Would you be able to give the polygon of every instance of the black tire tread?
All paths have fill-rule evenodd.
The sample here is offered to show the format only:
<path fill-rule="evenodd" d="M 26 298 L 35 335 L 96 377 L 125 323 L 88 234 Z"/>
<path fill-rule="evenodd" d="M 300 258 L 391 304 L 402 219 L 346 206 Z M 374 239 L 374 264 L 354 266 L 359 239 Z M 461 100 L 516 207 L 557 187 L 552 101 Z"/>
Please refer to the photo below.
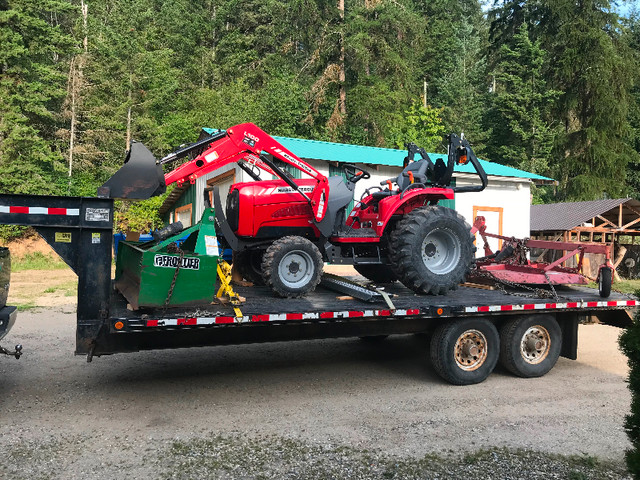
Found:
<path fill-rule="evenodd" d="M 285 298 L 299 298 L 313 291 L 321 281 L 323 265 L 322 256 L 316 245 L 304 237 L 296 236 L 286 236 L 275 241 L 268 247 L 263 256 L 262 261 L 262 274 L 265 285 L 269 287 L 279 296 Z M 308 253 L 313 254 L 317 272 L 316 277 L 311 280 L 304 289 L 296 292 L 292 292 L 282 285 L 274 275 L 277 270 L 277 266 L 275 266 L 276 258 L 283 250 L 295 249 L 295 247 L 302 245 L 310 249 Z"/>
<path fill-rule="evenodd" d="M 499 352 L 499 334 L 492 322 L 485 319 L 466 319 L 447 322 L 438 326 L 433 332 L 430 343 L 430 357 L 432 365 L 437 374 L 448 382 L 454 385 L 468 385 L 482 382 L 492 373 L 498 360 Z M 483 366 L 469 374 L 462 376 L 455 362 L 454 357 L 448 346 L 454 336 L 456 337 L 468 328 L 488 329 L 485 333 L 489 338 L 493 335 L 494 339 L 488 338 L 488 356 Z M 492 339 L 497 345 L 491 345 Z"/>
<path fill-rule="evenodd" d="M 604 298 L 608 298 L 610 295 L 612 287 L 612 269 L 609 267 L 603 267 L 600 271 L 601 280 L 599 278 L 599 293 L 600 297 Z"/>
<path fill-rule="evenodd" d="M 258 252 L 251 250 L 242 250 L 234 252 L 234 261 L 237 265 L 237 269 L 244 279 L 251 282 L 255 285 L 264 285 L 264 280 L 261 273 L 256 271 L 251 265 L 252 259 L 252 255 L 258 254 Z"/>
<path fill-rule="evenodd" d="M 404 285 L 417 293 L 439 295 L 445 295 L 448 291 L 457 289 L 458 285 L 464 281 L 470 272 L 476 249 L 471 229 L 462 216 L 452 209 L 440 206 L 428 206 L 414 209 L 399 222 L 391 235 L 389 255 L 393 272 Z M 460 238 L 462 254 L 464 255 L 466 250 L 470 251 L 463 268 L 457 268 L 449 274 L 440 276 L 438 282 L 424 278 L 416 268 L 415 262 L 411 258 L 414 251 L 416 242 L 420 240 L 420 229 L 427 222 L 431 223 L 438 218 L 448 218 L 462 224 L 468 232 L 467 238 Z"/>
<path fill-rule="evenodd" d="M 524 378 L 533 378 L 543 376 L 551 370 L 557 361 L 560 353 L 562 338 L 561 330 L 555 319 L 549 316 L 540 315 L 536 316 L 516 317 L 504 323 L 500 329 L 500 357 L 499 362 L 508 371 L 517 376 Z M 545 326 L 549 332 L 552 344 L 551 350 L 548 354 L 547 358 L 541 363 L 534 366 L 526 364 L 520 355 L 519 346 L 521 339 L 514 339 L 516 332 L 521 326 L 526 321 L 532 319 L 531 325 L 542 324 L 549 320 L 554 324 Z M 513 349 L 513 341 L 518 341 L 518 349 Z M 556 330 L 552 332 L 548 330 Z"/>

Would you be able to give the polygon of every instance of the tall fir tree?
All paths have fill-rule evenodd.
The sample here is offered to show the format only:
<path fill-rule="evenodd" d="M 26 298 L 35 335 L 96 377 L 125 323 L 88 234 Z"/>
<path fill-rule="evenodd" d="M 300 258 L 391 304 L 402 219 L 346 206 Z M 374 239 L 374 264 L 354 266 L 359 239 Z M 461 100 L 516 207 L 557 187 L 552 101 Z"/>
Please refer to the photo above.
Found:
<path fill-rule="evenodd" d="M 0 191 L 16 193 L 58 193 L 62 183 L 56 181 L 64 170 L 62 150 L 63 146 L 56 134 L 63 122 L 59 113 L 65 95 L 66 75 L 69 58 L 74 54 L 74 42 L 69 33 L 68 15 L 75 9 L 69 2 L 62 0 L 1 0 L 0 5 L 0 116 Z"/>
<path fill-rule="evenodd" d="M 549 174 L 549 165 L 552 161 L 551 155 L 559 125 L 551 115 L 551 110 L 560 93 L 549 88 L 543 75 L 546 61 L 546 53 L 541 47 L 539 41 L 531 42 L 527 23 L 522 23 L 516 33 L 508 44 L 503 44 L 496 56 L 496 63 L 490 108 L 487 117 L 487 126 L 491 131 L 491 138 L 487 153 L 491 160 L 538 174 Z"/>

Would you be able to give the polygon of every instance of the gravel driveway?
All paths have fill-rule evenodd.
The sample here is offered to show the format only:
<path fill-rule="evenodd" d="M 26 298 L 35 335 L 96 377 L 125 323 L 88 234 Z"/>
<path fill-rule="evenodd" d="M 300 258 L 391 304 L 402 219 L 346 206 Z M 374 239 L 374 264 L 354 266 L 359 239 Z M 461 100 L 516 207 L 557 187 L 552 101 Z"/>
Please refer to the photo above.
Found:
<path fill-rule="evenodd" d="M 228 445 L 226 460 L 247 466 L 251 455 L 273 459 L 272 448 L 307 452 L 308 460 L 300 460 L 300 468 L 306 465 L 308 474 L 286 474 L 291 478 L 323 478 L 309 459 L 326 454 L 340 464 L 341 453 L 367 467 L 360 473 L 337 470 L 331 475 L 370 478 L 414 478 L 413 474 L 399 476 L 387 467 L 408 461 L 451 456 L 465 460 L 457 465 L 492 463 L 519 450 L 576 456 L 608 467 L 593 478 L 617 478 L 628 443 L 622 424 L 631 400 L 625 383 L 626 361 L 617 348 L 618 329 L 598 325 L 580 326 L 579 361 L 561 359 L 551 372 L 540 379 L 519 379 L 499 369 L 482 384 L 455 388 L 439 379 L 427 362 L 428 340 L 417 336 L 395 336 L 375 345 L 354 339 L 326 340 L 159 351 L 100 357 L 88 365 L 83 357 L 73 357 L 76 324 L 73 304 L 44 310 L 21 311 L 16 326 L 2 344 L 23 343 L 23 359 L 0 358 L 0 416 L 2 423 L 0 453 L 0 479 L 19 474 L 24 478 L 202 478 L 204 471 L 189 459 L 205 445 Z M 485 474 L 479 469 L 473 478 L 567 478 L 557 466 L 548 467 L 562 476 L 518 475 L 508 463 L 503 473 Z M 264 477 L 284 476 L 290 469 L 282 458 L 276 466 L 261 460 Z M 251 468 L 234 472 L 217 461 L 208 472 L 224 470 L 229 478 L 260 476 Z M 461 474 L 445 467 L 442 471 L 422 478 L 455 478 Z M 532 465 L 524 453 L 514 455 L 522 465 Z M 545 472 L 540 456 L 532 455 L 541 462 L 532 472 Z M 568 464 L 568 476 L 577 467 Z M 483 452 L 494 447 L 510 449 Z"/>

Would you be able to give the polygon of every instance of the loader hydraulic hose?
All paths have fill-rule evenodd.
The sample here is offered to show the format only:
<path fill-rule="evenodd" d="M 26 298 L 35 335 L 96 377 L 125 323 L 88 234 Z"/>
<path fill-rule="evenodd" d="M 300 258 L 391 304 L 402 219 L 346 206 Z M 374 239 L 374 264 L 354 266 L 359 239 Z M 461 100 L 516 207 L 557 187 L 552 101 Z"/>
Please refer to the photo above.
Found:
<path fill-rule="evenodd" d="M 169 163 L 184 157 L 191 153 L 207 146 L 215 141 L 225 137 L 227 135 L 226 131 L 222 131 L 213 135 L 195 142 L 191 144 L 185 146 L 169 154 L 163 158 L 158 163 L 163 164 Z"/>

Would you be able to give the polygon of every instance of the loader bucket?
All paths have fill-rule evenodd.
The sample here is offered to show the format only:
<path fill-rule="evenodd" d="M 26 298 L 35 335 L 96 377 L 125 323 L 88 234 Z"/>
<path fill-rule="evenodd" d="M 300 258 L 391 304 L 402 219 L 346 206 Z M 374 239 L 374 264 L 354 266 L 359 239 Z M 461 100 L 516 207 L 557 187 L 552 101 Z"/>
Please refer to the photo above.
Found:
<path fill-rule="evenodd" d="M 130 149 L 122 167 L 98 189 L 98 197 L 104 198 L 125 199 L 141 200 L 160 195 L 166 191 L 166 186 L 162 167 L 150 151 L 140 142 L 132 141 Z"/>

